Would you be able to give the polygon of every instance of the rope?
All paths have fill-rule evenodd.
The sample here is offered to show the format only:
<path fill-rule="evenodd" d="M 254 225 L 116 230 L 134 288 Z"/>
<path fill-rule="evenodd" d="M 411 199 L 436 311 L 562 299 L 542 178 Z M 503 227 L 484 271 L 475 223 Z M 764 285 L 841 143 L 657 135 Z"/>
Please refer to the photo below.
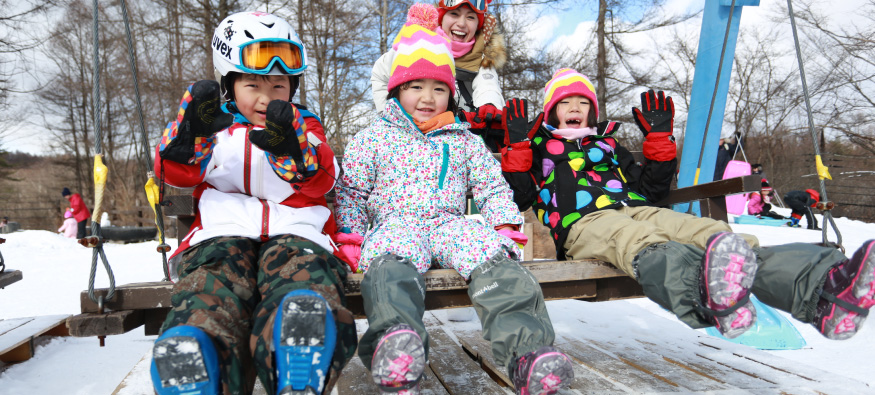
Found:
<path fill-rule="evenodd" d="M 817 205 L 823 212 L 823 216 L 824 222 L 828 223 L 832 228 L 837 238 L 835 245 L 843 250 L 842 243 L 842 237 L 831 214 L 832 205 L 828 199 L 824 178 L 832 179 L 827 167 L 823 165 L 817 140 L 817 136 L 814 130 L 812 113 L 803 63 L 792 4 L 792 0 L 787 0 L 789 14 L 794 41 L 801 79 L 806 107 L 808 123 L 808 127 L 812 140 L 814 148 L 816 164 L 816 168 L 819 180 L 821 201 Z M 824 225 L 822 228 L 822 241 L 824 245 L 832 245 L 827 236 L 828 227 Z"/>
<path fill-rule="evenodd" d="M 142 156 L 147 164 L 146 171 L 147 181 L 145 187 L 147 198 L 155 216 L 155 222 L 158 229 L 159 238 L 160 242 L 157 251 L 162 254 L 164 277 L 164 281 L 168 281 L 169 277 L 166 253 L 170 250 L 170 246 L 166 244 L 162 210 L 161 205 L 163 198 L 163 193 L 158 191 L 154 179 L 154 174 L 151 170 L 154 166 L 150 152 L 145 127 L 141 99 L 138 86 L 138 73 L 136 65 L 136 60 L 126 4 L 126 0 L 121 0 L 120 3 L 122 10 L 127 42 L 130 66 L 133 79 L 135 95 L 139 120 L 140 131 L 139 138 L 142 151 Z M 163 177 L 161 183 L 163 188 Z"/>

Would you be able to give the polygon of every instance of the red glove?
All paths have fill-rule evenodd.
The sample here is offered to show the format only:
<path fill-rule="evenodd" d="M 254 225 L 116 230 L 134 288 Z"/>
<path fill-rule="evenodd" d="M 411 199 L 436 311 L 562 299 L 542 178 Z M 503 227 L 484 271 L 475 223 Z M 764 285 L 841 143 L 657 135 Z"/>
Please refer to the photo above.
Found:
<path fill-rule="evenodd" d="M 493 104 L 485 104 L 477 109 L 477 112 L 464 112 L 465 117 L 467 122 L 471 124 L 471 129 L 484 129 L 490 127 L 494 123 L 501 122 L 502 115 L 502 111 L 498 110 Z M 499 130 L 502 127 L 498 126 Z"/>
<path fill-rule="evenodd" d="M 361 246 L 363 242 L 363 237 L 357 233 L 337 233 L 335 236 L 335 241 L 341 245 L 338 248 L 341 259 L 345 260 L 353 272 L 359 272 L 359 262 L 361 258 Z"/>
<path fill-rule="evenodd" d="M 514 241 L 522 249 L 526 245 L 528 241 L 528 237 L 524 233 L 516 231 L 510 228 L 501 228 L 496 232 L 507 237 Z"/>
<path fill-rule="evenodd" d="M 641 131 L 646 136 L 643 145 L 643 154 L 648 159 L 656 161 L 669 161 L 677 157 L 675 140 L 672 135 L 673 129 L 674 105 L 671 97 L 666 97 L 663 91 L 656 92 L 650 90 L 641 94 L 641 104 L 643 111 L 633 107 L 633 118 Z"/>

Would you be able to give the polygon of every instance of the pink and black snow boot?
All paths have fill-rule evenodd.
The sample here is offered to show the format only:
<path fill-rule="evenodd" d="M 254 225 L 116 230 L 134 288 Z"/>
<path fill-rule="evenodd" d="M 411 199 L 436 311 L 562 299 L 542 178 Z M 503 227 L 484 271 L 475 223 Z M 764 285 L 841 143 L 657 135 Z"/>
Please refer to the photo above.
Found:
<path fill-rule="evenodd" d="M 749 298 L 757 267 L 756 256 L 748 244 L 742 237 L 730 232 L 720 232 L 711 236 L 708 240 L 701 268 L 699 288 L 702 304 L 696 308 L 711 320 L 722 335 L 728 338 L 735 338 L 749 329 L 756 322 L 756 310 Z"/>
<path fill-rule="evenodd" d="M 827 338 L 837 340 L 843 340 L 854 336 L 860 328 L 868 315 L 869 310 L 875 303 L 875 255 L 872 250 L 875 246 L 875 240 L 868 240 L 855 253 L 849 261 L 845 261 L 830 269 L 822 289 L 817 289 L 821 297 L 816 309 L 814 325 Z"/>
<path fill-rule="evenodd" d="M 512 368 L 511 377 L 517 395 L 535 395 L 554 394 L 569 385 L 574 376 L 572 364 L 566 355 L 551 346 L 545 346 L 516 358 L 511 363 Z"/>
<path fill-rule="evenodd" d="M 414 395 L 419 393 L 419 382 L 422 378 L 426 363 L 423 343 L 418 333 L 410 326 L 406 324 L 398 324 L 389 328 L 380 340 L 374 353 L 371 368 L 371 376 L 382 392 L 403 395 Z"/>

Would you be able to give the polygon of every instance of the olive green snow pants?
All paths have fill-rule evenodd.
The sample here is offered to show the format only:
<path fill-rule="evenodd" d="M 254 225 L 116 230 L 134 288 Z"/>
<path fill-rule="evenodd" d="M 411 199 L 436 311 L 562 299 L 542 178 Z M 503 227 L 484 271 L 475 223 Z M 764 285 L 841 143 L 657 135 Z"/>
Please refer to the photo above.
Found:
<path fill-rule="evenodd" d="M 703 218 L 688 214 L 676 212 L 670 209 L 646 206 L 625 207 L 596 211 L 585 216 L 572 225 L 565 243 L 566 256 L 570 259 L 595 258 L 611 263 L 632 277 L 636 277 L 632 264 L 637 254 L 650 245 L 674 241 L 683 244 L 689 244 L 704 250 L 708 237 L 719 232 L 733 232 L 728 223 L 708 218 Z M 753 247 L 759 247 L 759 241 L 753 235 L 739 234 Z"/>
<path fill-rule="evenodd" d="M 638 281 L 649 298 L 675 314 L 681 320 L 695 329 L 713 325 L 693 308 L 693 304 L 699 300 L 699 275 L 706 242 L 713 233 L 732 229 L 724 222 L 651 207 L 626 207 L 617 210 L 605 210 L 587 215 L 574 225 L 565 244 L 566 255 L 573 259 L 594 258 L 611 262 Z M 751 292 L 762 302 L 789 313 L 802 322 L 812 322 L 819 297 L 815 291 L 824 284 L 828 270 L 835 265 L 849 259 L 838 250 L 811 244 L 799 243 L 760 248 L 754 236 L 739 234 L 747 240 L 756 242 L 752 245 L 757 257 L 758 267 Z"/>
<path fill-rule="evenodd" d="M 493 354 L 498 365 L 507 366 L 515 355 L 521 355 L 553 343 L 555 336 L 546 308 L 540 285 L 531 273 L 502 251 L 475 269 L 471 275 L 468 294 L 481 321 L 484 339 L 491 342 Z M 425 309 L 425 283 L 410 260 L 387 253 L 373 260 L 361 283 L 361 290 L 369 326 L 359 343 L 358 354 L 365 366 L 370 369 L 373 354 L 380 339 L 386 330 L 392 326 L 401 323 L 410 325 L 421 336 L 428 358 L 428 334 L 422 320 Z"/>

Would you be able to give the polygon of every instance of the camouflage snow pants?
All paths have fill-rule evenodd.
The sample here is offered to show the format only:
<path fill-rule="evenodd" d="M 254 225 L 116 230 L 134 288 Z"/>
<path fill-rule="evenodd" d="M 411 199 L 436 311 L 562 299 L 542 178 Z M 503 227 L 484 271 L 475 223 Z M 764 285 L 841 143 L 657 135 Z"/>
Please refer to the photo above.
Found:
<path fill-rule="evenodd" d="M 256 373 L 269 393 L 276 393 L 276 377 L 273 358 L 272 333 L 276 308 L 286 293 L 299 289 L 309 289 L 318 293 L 328 301 L 337 326 L 337 342 L 325 392 L 330 392 L 339 377 L 340 372 L 356 350 L 357 338 L 353 316 L 347 308 L 342 286 L 346 273 L 342 263 L 320 246 L 306 239 L 291 235 L 276 237 L 263 243 L 246 238 L 224 237 L 208 240 L 185 252 L 177 269 L 179 280 L 174 286 L 171 300 L 172 308 L 163 324 L 162 331 L 181 325 L 195 326 L 206 332 L 213 340 L 220 358 L 223 390 L 225 394 L 250 394 L 254 385 Z"/>

